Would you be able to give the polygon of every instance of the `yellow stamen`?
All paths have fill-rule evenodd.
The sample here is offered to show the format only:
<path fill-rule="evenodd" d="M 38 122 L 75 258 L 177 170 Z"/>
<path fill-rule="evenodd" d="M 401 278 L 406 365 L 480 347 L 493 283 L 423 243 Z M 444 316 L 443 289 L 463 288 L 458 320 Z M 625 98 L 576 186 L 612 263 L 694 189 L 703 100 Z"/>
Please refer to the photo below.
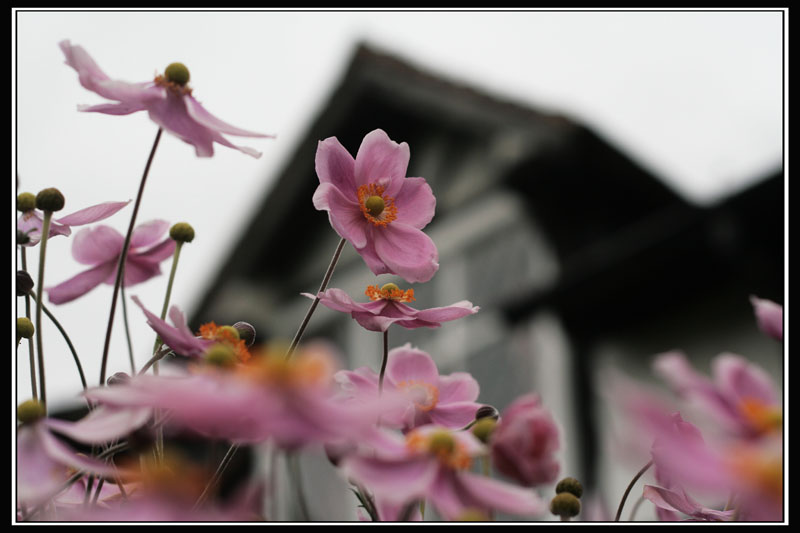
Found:
<path fill-rule="evenodd" d="M 373 183 L 360 186 L 357 190 L 357 194 L 360 208 L 365 217 L 376 226 L 380 227 L 384 227 L 392 221 L 396 219 L 397 213 L 397 209 L 394 203 L 394 198 L 383 195 L 384 187 Z"/>
<path fill-rule="evenodd" d="M 241 362 L 246 362 L 250 359 L 251 355 L 244 340 L 240 339 L 237 331 L 230 326 L 217 326 L 213 321 L 202 325 L 199 330 L 198 335 L 205 339 L 215 340 L 232 348 L 237 358 Z"/>
<path fill-rule="evenodd" d="M 453 436 L 451 432 L 444 430 L 437 431 L 426 435 L 418 430 L 412 430 L 406 437 L 406 444 L 407 448 L 414 452 L 434 455 L 442 464 L 454 469 L 467 469 L 471 467 L 472 461 L 466 450 L 466 447 Z"/>
<path fill-rule="evenodd" d="M 392 300 L 402 302 L 411 302 L 415 301 L 413 288 L 405 291 L 401 290 L 394 283 L 387 283 L 381 289 L 376 285 L 368 286 L 365 293 L 372 301 L 383 300 Z"/>

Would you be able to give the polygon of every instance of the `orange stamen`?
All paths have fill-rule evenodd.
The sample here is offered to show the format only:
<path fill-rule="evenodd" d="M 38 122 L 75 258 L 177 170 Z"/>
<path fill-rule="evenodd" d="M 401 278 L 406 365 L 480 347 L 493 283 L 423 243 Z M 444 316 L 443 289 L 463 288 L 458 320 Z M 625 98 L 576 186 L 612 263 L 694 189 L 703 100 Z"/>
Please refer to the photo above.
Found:
<path fill-rule="evenodd" d="M 423 412 L 427 412 L 435 408 L 438 402 L 439 392 L 437 387 L 427 383 L 415 380 L 403 381 L 397 384 L 398 389 L 409 394 L 412 398 L 416 407 Z M 424 394 L 424 402 L 417 402 L 417 395 L 413 393 L 420 391 Z"/>
<path fill-rule="evenodd" d="M 397 208 L 394 203 L 394 198 L 383 195 L 384 187 L 373 183 L 360 186 L 357 190 L 358 199 L 360 208 L 365 218 L 376 226 L 384 227 L 397 218 Z M 372 196 L 380 196 L 384 202 L 384 210 L 377 216 L 373 216 L 366 206 L 366 200 Z"/>
<path fill-rule="evenodd" d="M 238 339 L 228 330 L 217 326 L 214 321 L 201 325 L 198 334 L 201 338 L 218 341 L 232 348 L 237 358 L 241 362 L 246 362 L 250 359 L 251 355 L 244 340 Z"/>
<path fill-rule="evenodd" d="M 760 433 L 765 433 L 775 431 L 780 431 L 782 427 L 782 412 L 779 407 L 767 405 L 758 399 L 752 398 L 746 398 L 740 404 L 740 412 L 751 425 Z"/>
<path fill-rule="evenodd" d="M 380 299 L 404 302 L 411 302 L 415 301 L 413 288 L 405 291 L 398 289 L 387 289 L 383 290 L 376 285 L 367 286 L 365 293 L 372 301 L 382 300 Z"/>
<path fill-rule="evenodd" d="M 454 448 L 450 451 L 439 449 L 435 453 L 431 451 L 431 435 L 425 435 L 417 430 L 413 430 L 406 435 L 406 447 L 413 452 L 427 454 L 432 452 L 441 463 L 453 469 L 469 469 L 472 464 L 472 460 L 467 451 L 465 446 L 456 439 Z"/>
<path fill-rule="evenodd" d="M 155 77 L 154 82 L 157 85 L 165 88 L 174 93 L 178 95 L 191 95 L 192 89 L 187 86 L 182 86 L 174 82 L 167 80 L 165 76 L 160 74 Z"/>

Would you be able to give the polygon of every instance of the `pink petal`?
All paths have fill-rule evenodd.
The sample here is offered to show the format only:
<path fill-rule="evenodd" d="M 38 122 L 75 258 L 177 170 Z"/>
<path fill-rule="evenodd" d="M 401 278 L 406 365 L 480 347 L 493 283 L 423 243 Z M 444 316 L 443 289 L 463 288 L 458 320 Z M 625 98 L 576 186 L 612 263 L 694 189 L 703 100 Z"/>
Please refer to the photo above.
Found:
<path fill-rule="evenodd" d="M 473 498 L 491 509 L 516 515 L 527 516 L 540 514 L 546 511 L 547 506 L 534 491 L 464 471 L 457 474 L 457 478 L 461 485 L 469 494 Z"/>
<path fill-rule="evenodd" d="M 424 178 L 405 178 L 402 182 L 402 187 L 395 197 L 395 205 L 397 208 L 397 216 L 396 221 L 419 229 L 424 228 L 433 218 L 435 211 L 436 200 L 429 185 Z"/>
<path fill-rule="evenodd" d="M 186 325 L 182 315 L 174 305 L 170 311 L 170 318 L 175 322 L 177 327 L 173 327 L 145 308 L 137 296 L 130 297 L 143 311 L 151 328 L 158 333 L 163 343 L 179 354 L 192 357 L 199 357 L 203 355 L 209 343 L 209 341 L 196 338 Z"/>
<path fill-rule="evenodd" d="M 703 507 L 693 500 L 683 491 L 671 491 L 657 486 L 645 485 L 643 491 L 643 497 L 651 502 L 659 508 L 669 511 L 676 511 L 701 520 L 722 521 L 729 521 L 734 515 L 737 510 L 719 511 L 714 509 Z"/>
<path fill-rule="evenodd" d="M 47 419 L 45 422 L 48 427 L 77 441 L 88 444 L 102 444 L 125 436 L 147 423 L 153 411 L 148 407 L 140 408 L 114 408 L 106 406 L 98 406 L 82 419 L 76 422 L 53 419 Z"/>
<path fill-rule="evenodd" d="M 159 263 L 172 256 L 177 245 L 176 241 L 168 237 L 160 243 L 144 251 L 138 251 L 128 256 L 133 257 L 142 262 Z"/>
<path fill-rule="evenodd" d="M 757 400 L 767 405 L 775 405 L 779 404 L 779 398 L 775 387 L 769 375 L 761 368 L 741 357 L 733 354 L 721 354 L 712 360 L 712 372 L 720 392 L 734 404 L 748 400 Z"/>
<path fill-rule="evenodd" d="M 319 294 L 320 302 L 324 305 L 334 310 L 342 312 L 352 312 L 357 311 L 372 314 L 378 314 L 385 307 L 385 302 L 371 302 L 364 304 L 356 302 L 343 290 L 335 288 L 331 288 Z M 308 293 L 303 293 L 303 295 L 314 300 L 315 297 Z"/>
<path fill-rule="evenodd" d="M 440 376 L 438 385 L 439 393 L 439 402 L 443 404 L 447 403 L 463 401 L 472 402 L 476 401 L 479 395 L 479 384 L 471 375 L 465 372 L 456 372 L 446 376 Z"/>
<path fill-rule="evenodd" d="M 116 271 L 116 264 L 113 262 L 102 263 L 95 267 L 83 272 L 60 284 L 46 289 L 48 294 L 48 298 L 51 303 L 58 304 L 62 304 L 73 300 L 87 293 L 101 283 Z"/>
<path fill-rule="evenodd" d="M 432 358 L 426 353 L 417 349 L 411 348 L 410 344 L 406 344 L 405 346 L 393 349 L 389 351 L 385 377 L 395 385 L 405 382 L 411 382 L 413 381 L 425 383 L 435 386 L 439 380 L 438 370 Z"/>
<path fill-rule="evenodd" d="M 127 103 L 104 104 L 92 105 L 78 105 L 77 107 L 78 111 L 85 112 L 96 112 L 104 114 L 120 116 L 131 114 L 135 112 L 141 111 L 146 109 L 146 104 L 139 102 L 131 102 Z"/>
<path fill-rule="evenodd" d="M 42 215 L 40 211 L 35 209 L 20 215 L 17 225 L 17 230 L 28 235 L 29 241 L 25 246 L 34 246 L 40 242 L 43 223 Z M 53 237 L 57 235 L 62 235 L 67 236 L 71 234 L 71 229 L 67 226 L 62 225 L 52 220 L 48 237 Z"/>
<path fill-rule="evenodd" d="M 108 226 L 99 226 L 91 228 L 84 228 L 77 233 L 72 244 L 72 254 L 74 259 L 80 263 L 88 265 L 96 265 L 109 262 L 116 263 L 121 252 L 124 242 L 124 237 L 114 229 Z"/>
<path fill-rule="evenodd" d="M 243 146 L 234 144 L 227 140 L 227 139 L 217 132 L 212 130 L 212 135 L 213 141 L 218 143 L 224 146 L 235 149 L 252 157 L 257 159 L 261 157 L 262 153 L 261 152 L 250 147 Z"/>
<path fill-rule="evenodd" d="M 763 332 L 780 341 L 783 339 L 783 311 L 782 307 L 776 303 L 766 299 L 761 299 L 751 295 L 750 299 L 754 308 L 759 326 Z"/>
<path fill-rule="evenodd" d="M 401 323 L 407 328 L 405 319 L 388 317 L 355 311 L 351 315 L 361 326 L 370 331 L 383 332 L 387 331 L 392 324 L 397 323 Z"/>
<path fill-rule="evenodd" d="M 334 376 L 335 381 L 339 384 L 340 388 L 349 396 L 357 398 L 372 398 L 377 396 L 378 390 L 378 383 L 379 377 L 373 370 L 367 367 L 360 367 L 354 371 L 342 370 L 337 372 Z"/>
<path fill-rule="evenodd" d="M 392 182 L 405 178 L 410 154 L 408 145 L 404 142 L 399 144 L 391 140 L 383 130 L 377 129 L 365 135 L 355 159 L 355 181 L 358 186 L 370 183 L 374 183 L 383 178 L 389 178 Z"/>
<path fill-rule="evenodd" d="M 353 478 L 371 490 L 378 497 L 383 498 L 390 503 L 402 504 L 417 498 L 426 498 L 431 492 L 431 488 L 439 469 L 438 460 L 426 456 L 422 457 L 402 458 L 394 460 L 379 459 L 368 457 L 351 456 L 343 460 L 341 468 L 346 477 Z"/>
<path fill-rule="evenodd" d="M 60 464 L 90 473 L 107 476 L 115 475 L 115 469 L 107 463 L 77 453 L 50 433 L 43 424 L 38 429 L 41 441 L 46 454 L 52 459 Z"/>
<path fill-rule="evenodd" d="M 374 233 L 375 252 L 392 273 L 400 276 L 409 283 L 429 281 L 439 268 L 438 259 L 438 252 L 434 243 L 427 235 L 420 230 L 395 221 Z"/>
<path fill-rule="evenodd" d="M 129 258 L 126 262 L 124 274 L 124 286 L 129 287 L 146 281 L 161 274 L 160 265 L 146 261 L 138 260 L 137 258 L 129 256 Z M 114 285 L 116 278 L 116 273 L 106 280 L 107 284 Z"/>
<path fill-rule="evenodd" d="M 201 125 L 211 130 L 224 134 L 239 136 L 269 138 L 273 138 L 276 136 L 263 134 L 242 129 L 229 124 L 210 114 L 193 96 L 189 95 L 184 97 L 188 114 L 193 119 Z"/>
<path fill-rule="evenodd" d="M 356 250 L 361 256 L 372 273 L 376 275 L 386 274 L 390 273 L 389 268 L 378 255 L 375 249 L 375 234 L 380 230 L 369 223 L 366 228 L 367 242 L 363 248 L 356 248 Z"/>
<path fill-rule="evenodd" d="M 346 239 L 356 248 L 363 248 L 367 242 L 365 231 L 366 227 L 369 223 L 365 218 L 358 204 L 345 196 L 341 190 L 331 183 L 321 183 L 314 193 L 313 200 L 314 205 L 317 210 L 328 210 L 330 223 L 338 235 Z"/>
<path fill-rule="evenodd" d="M 315 158 L 315 167 L 320 183 L 329 183 L 342 191 L 350 191 L 352 199 L 356 199 L 357 186 L 355 180 L 355 161 L 349 152 L 341 145 L 336 137 L 330 137 L 322 141 L 319 141 Z"/>
<path fill-rule="evenodd" d="M 147 107 L 150 118 L 157 124 L 185 142 L 194 146 L 198 157 L 212 157 L 214 152 L 213 146 L 214 136 L 212 131 L 198 123 L 188 115 L 183 97 L 168 93 L 167 98 L 163 100 L 151 102 Z"/>
<path fill-rule="evenodd" d="M 124 202 L 106 202 L 85 208 L 63 217 L 56 219 L 59 223 L 70 226 L 83 225 L 99 221 L 107 218 L 114 214 L 130 203 L 129 200 Z"/>
<path fill-rule="evenodd" d="M 152 220 L 138 225 L 133 231 L 131 236 L 130 247 L 133 249 L 149 246 L 157 242 L 165 232 L 167 232 L 170 226 L 169 222 L 162 220 Z"/>
<path fill-rule="evenodd" d="M 428 413 L 433 423 L 453 429 L 459 429 L 464 427 L 475 420 L 475 414 L 481 405 L 474 402 L 455 402 L 444 404 L 440 403 Z"/>
<path fill-rule="evenodd" d="M 427 321 L 434 322 L 443 322 L 455 320 L 478 312 L 480 307 L 474 306 L 468 301 L 460 301 L 445 307 L 431 308 L 418 311 L 416 318 Z"/>

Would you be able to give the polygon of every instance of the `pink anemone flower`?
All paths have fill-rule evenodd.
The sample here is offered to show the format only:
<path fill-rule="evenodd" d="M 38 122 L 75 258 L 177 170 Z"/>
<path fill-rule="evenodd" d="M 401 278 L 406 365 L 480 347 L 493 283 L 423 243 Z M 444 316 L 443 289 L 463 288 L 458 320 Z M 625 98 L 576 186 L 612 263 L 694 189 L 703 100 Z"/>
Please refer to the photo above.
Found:
<path fill-rule="evenodd" d="M 107 218 L 114 214 L 127 205 L 130 201 L 123 202 L 106 202 L 85 208 L 63 217 L 52 219 L 48 238 L 58 235 L 70 236 L 72 226 L 79 226 L 99 221 Z M 34 246 L 40 242 L 43 223 L 43 213 L 37 209 L 32 209 L 21 213 L 17 223 L 17 229 L 28 236 L 28 241 L 24 246 Z"/>
<path fill-rule="evenodd" d="M 130 297 L 142 310 L 146 316 L 148 325 L 157 333 L 162 342 L 176 353 L 189 357 L 201 357 L 215 341 L 196 337 L 188 327 L 184 315 L 177 306 L 171 306 L 168 315 L 174 326 L 170 326 L 167 322 L 145 308 L 137 296 Z"/>
<path fill-rule="evenodd" d="M 479 385 L 472 376 L 464 372 L 458 372 L 445 376 L 440 376 L 437 367 L 430 355 L 407 344 L 389 351 L 384 384 L 384 391 L 394 390 L 404 395 L 407 402 L 393 412 L 381 414 L 381 425 L 407 430 L 432 423 L 451 429 L 461 429 L 475 420 L 475 413 L 482 405 L 475 402 L 479 394 Z M 379 376 L 366 366 L 352 371 L 339 371 L 335 376 L 346 395 L 355 401 L 369 403 L 379 398 Z"/>
<path fill-rule="evenodd" d="M 69 302 L 87 293 L 103 282 L 110 285 L 114 284 L 119 260 L 125 239 L 120 233 L 108 226 L 99 226 L 81 230 L 74 238 L 71 252 L 76 261 L 92 267 L 68 280 L 47 289 L 50 303 L 58 304 Z M 160 237 L 169 229 L 169 223 L 162 220 L 156 220 L 139 225 L 134 229 L 125 266 L 124 285 L 128 287 L 143 282 L 161 274 L 159 263 L 173 254 L 176 243 L 169 237 L 159 242 Z"/>
<path fill-rule="evenodd" d="M 320 183 L 313 197 L 314 207 L 328 212 L 331 225 L 338 234 L 352 244 L 374 274 L 394 273 L 410 282 L 425 282 L 431 279 L 438 268 L 438 252 L 434 243 L 422 230 L 433 218 L 436 200 L 426 180 L 420 177 L 406 177 L 410 153 L 407 143 L 396 144 L 384 131 L 377 129 L 364 136 L 355 160 L 334 136 L 319 142 L 316 154 L 316 170 Z"/>
<path fill-rule="evenodd" d="M 445 520 L 458 520 L 479 514 L 487 518 L 492 510 L 518 515 L 535 515 L 543 512 L 547 507 L 534 492 L 467 471 L 474 459 L 486 453 L 485 447 L 470 432 L 453 432 L 437 426 L 429 425 L 416 428 L 402 438 L 395 437 L 393 446 L 384 445 L 374 450 L 372 454 L 353 454 L 342 460 L 341 467 L 348 479 L 354 479 L 374 494 L 376 500 L 396 510 L 416 501 L 425 500 L 431 503 Z"/>
<path fill-rule="evenodd" d="M 188 88 L 189 72 L 182 64 L 174 63 L 167 67 L 165 74 L 157 76 L 152 82 L 130 83 L 109 78 L 82 47 L 70 44 L 70 40 L 63 40 L 59 45 L 66 58 L 65 63 L 77 71 L 81 85 L 92 92 L 116 102 L 91 106 L 79 106 L 79 110 L 114 115 L 125 115 L 140 111 L 147 111 L 151 119 L 159 126 L 185 142 L 194 146 L 198 157 L 212 157 L 214 152 L 213 143 L 236 149 L 254 157 L 260 157 L 260 152 L 248 147 L 236 146 L 226 139 L 223 134 L 250 137 L 273 137 L 242 129 L 226 123 L 209 113 L 192 95 L 192 89 Z"/>
<path fill-rule="evenodd" d="M 480 308 L 465 300 L 443 307 L 418 310 L 406 304 L 414 300 L 413 289 L 402 291 L 394 283 L 389 283 L 380 288 L 370 285 L 365 292 L 371 301 L 363 304 L 356 302 L 343 290 L 332 288 L 318 294 L 322 304 L 336 311 L 347 312 L 362 326 L 370 331 L 385 332 L 393 323 L 409 329 L 422 327 L 435 328 L 441 326 L 441 322 L 452 321 L 478 312 Z M 310 293 L 302 293 L 309 298 L 315 298 Z"/>

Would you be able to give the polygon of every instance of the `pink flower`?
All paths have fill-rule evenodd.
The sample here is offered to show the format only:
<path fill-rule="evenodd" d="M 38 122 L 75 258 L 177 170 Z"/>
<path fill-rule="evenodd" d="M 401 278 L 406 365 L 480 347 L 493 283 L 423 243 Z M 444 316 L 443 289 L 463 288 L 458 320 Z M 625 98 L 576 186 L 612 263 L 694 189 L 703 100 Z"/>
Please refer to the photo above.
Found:
<path fill-rule="evenodd" d="M 493 463 L 498 471 L 526 486 L 533 486 L 552 482 L 556 480 L 560 467 L 555 455 L 559 447 L 559 430 L 550 413 L 542 405 L 538 395 L 528 394 L 517 399 L 503 411 L 496 427 L 491 436 L 490 444 Z"/>
<path fill-rule="evenodd" d="M 202 357 L 208 348 L 215 341 L 196 337 L 188 327 L 184 315 L 177 306 L 171 306 L 168 315 L 175 326 L 170 326 L 166 321 L 162 320 L 156 315 L 146 309 L 137 296 L 131 296 L 132 300 L 140 307 L 146 316 L 148 325 L 156 332 L 164 344 L 170 347 L 175 353 L 189 357 Z"/>
<path fill-rule="evenodd" d="M 534 492 L 468 472 L 473 459 L 486 453 L 484 446 L 469 432 L 453 432 L 440 427 L 430 425 L 416 428 L 402 439 L 395 437 L 392 445 L 385 444 L 370 454 L 363 453 L 350 455 L 342 461 L 342 470 L 347 477 L 355 480 L 371 491 L 384 509 L 393 509 L 392 515 L 409 504 L 423 499 L 431 503 L 445 520 L 456 520 L 477 513 L 487 516 L 493 510 L 519 515 L 533 515 L 543 512 L 547 508 Z"/>
<path fill-rule="evenodd" d="M 474 421 L 476 412 L 482 405 L 475 402 L 479 393 L 479 385 L 473 377 L 463 371 L 440 377 L 437 367 L 430 355 L 407 344 L 389 351 L 383 391 L 395 390 L 403 394 L 407 402 L 393 412 L 381 414 L 381 425 L 407 430 L 432 423 L 451 429 L 459 429 Z M 379 397 L 378 386 L 379 376 L 369 368 L 363 367 L 353 371 L 340 371 L 335 376 L 345 393 L 356 401 L 367 403 L 375 401 Z"/>
<path fill-rule="evenodd" d="M 320 183 L 313 197 L 315 209 L 328 211 L 331 225 L 340 236 L 352 244 L 374 274 L 394 273 L 410 282 L 424 282 L 430 280 L 438 268 L 438 254 L 435 244 L 422 230 L 431 220 L 434 214 L 436 200 L 424 178 L 415 177 L 405 178 L 410 155 L 408 145 L 392 141 L 384 131 L 377 129 L 365 135 L 355 160 L 334 136 L 319 142 L 316 155 L 316 170 Z"/>
<path fill-rule="evenodd" d="M 85 88 L 115 102 L 91 106 L 80 106 L 78 110 L 115 115 L 124 115 L 146 110 L 153 121 L 162 128 L 195 147 L 197 157 L 211 157 L 214 153 L 213 142 L 236 149 L 254 157 L 260 157 L 261 153 L 251 148 L 236 146 L 226 139 L 223 134 L 252 137 L 273 137 L 237 128 L 224 122 L 210 114 L 192 95 L 192 91 L 188 86 L 189 72 L 183 65 L 174 63 L 168 67 L 165 76 L 158 75 L 152 82 L 131 83 L 110 79 L 81 46 L 71 45 L 68 39 L 58 44 L 66 58 L 66 64 L 77 71 L 81 85 Z"/>
<path fill-rule="evenodd" d="M 783 310 L 781 306 L 772 301 L 751 296 L 750 300 L 754 308 L 759 326 L 763 332 L 779 341 L 783 341 Z"/>
<path fill-rule="evenodd" d="M 114 285 L 119 259 L 125 239 L 120 233 L 108 226 L 99 226 L 81 230 L 74 238 L 72 248 L 72 256 L 79 262 L 93 267 L 58 285 L 47 289 L 50 302 L 60 304 L 71 301 L 85 294 L 103 282 L 110 285 Z M 169 223 L 162 220 L 155 220 L 141 225 L 134 229 L 125 266 L 124 286 L 139 284 L 161 273 L 159 263 L 173 254 L 176 242 L 168 237 L 160 242 L 156 241 L 169 229 Z"/>
<path fill-rule="evenodd" d="M 371 331 L 384 332 L 393 324 L 410 329 L 422 327 L 435 328 L 441 326 L 441 322 L 452 321 L 478 312 L 480 308 L 465 300 L 443 307 L 417 310 L 404 303 L 414 301 L 413 290 L 401 291 L 393 283 L 384 285 L 381 290 L 376 286 L 367 287 L 366 293 L 372 301 L 363 304 L 355 302 L 341 289 L 329 289 L 318 294 L 321 304 L 338 311 L 347 312 L 362 326 Z M 314 298 L 310 293 L 303 293 L 305 297 Z"/>
<path fill-rule="evenodd" d="M 48 238 L 58 235 L 67 236 L 71 234 L 71 227 L 83 225 L 99 221 L 109 217 L 127 205 L 129 201 L 124 202 L 107 202 L 88 207 L 62 217 L 52 219 Z M 35 246 L 41 239 L 41 233 L 43 225 L 43 213 L 37 209 L 31 209 L 21 214 L 17 223 L 17 230 L 28 235 L 29 240 L 24 246 Z"/>

